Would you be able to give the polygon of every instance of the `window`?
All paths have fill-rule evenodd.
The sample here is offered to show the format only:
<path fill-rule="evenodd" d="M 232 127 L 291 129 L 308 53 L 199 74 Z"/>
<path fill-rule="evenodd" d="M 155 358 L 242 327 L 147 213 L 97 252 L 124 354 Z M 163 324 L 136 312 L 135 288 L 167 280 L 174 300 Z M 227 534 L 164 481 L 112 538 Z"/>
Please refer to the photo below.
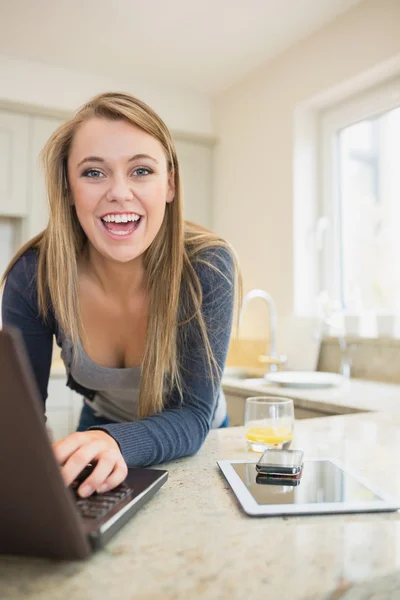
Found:
<path fill-rule="evenodd" d="M 400 311 L 400 82 L 396 81 L 324 115 L 321 119 L 322 164 L 321 199 L 319 214 L 328 224 L 321 254 L 320 274 L 321 286 L 346 312 L 357 313 L 367 311 L 379 314 L 392 314 Z"/>

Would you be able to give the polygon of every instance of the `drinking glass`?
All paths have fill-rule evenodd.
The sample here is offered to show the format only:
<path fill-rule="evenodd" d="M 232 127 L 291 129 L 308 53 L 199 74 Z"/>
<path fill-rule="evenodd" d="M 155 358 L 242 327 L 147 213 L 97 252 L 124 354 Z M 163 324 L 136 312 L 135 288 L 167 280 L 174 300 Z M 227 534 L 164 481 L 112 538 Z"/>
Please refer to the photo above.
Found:
<path fill-rule="evenodd" d="M 294 426 L 294 407 L 292 399 L 269 396 L 263 397 L 251 397 L 246 399 L 244 424 L 246 441 L 248 449 L 257 452 L 262 452 L 266 449 L 272 448 L 277 449 L 288 449 L 292 441 Z"/>

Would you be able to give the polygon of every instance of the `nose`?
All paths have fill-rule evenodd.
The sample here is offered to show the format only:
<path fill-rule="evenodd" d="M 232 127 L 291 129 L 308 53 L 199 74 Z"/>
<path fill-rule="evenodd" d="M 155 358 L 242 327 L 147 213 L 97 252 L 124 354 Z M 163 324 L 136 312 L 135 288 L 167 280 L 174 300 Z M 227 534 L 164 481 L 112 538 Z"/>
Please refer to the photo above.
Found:
<path fill-rule="evenodd" d="M 129 200 L 132 200 L 134 196 L 132 188 L 132 184 L 130 180 L 122 174 L 117 176 L 117 174 L 110 179 L 110 186 L 107 192 L 107 199 L 110 201 L 117 201 L 121 202 Z"/>

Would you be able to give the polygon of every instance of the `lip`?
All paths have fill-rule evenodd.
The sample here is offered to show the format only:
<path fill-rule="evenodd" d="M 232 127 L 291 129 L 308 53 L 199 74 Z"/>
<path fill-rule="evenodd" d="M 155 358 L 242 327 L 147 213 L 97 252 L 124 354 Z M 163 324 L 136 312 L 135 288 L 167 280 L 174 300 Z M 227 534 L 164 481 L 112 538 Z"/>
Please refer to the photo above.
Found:
<path fill-rule="evenodd" d="M 99 220 L 99 225 L 102 230 L 103 233 L 107 235 L 107 237 L 115 240 L 120 241 L 131 239 L 137 232 L 141 228 L 144 218 L 142 215 L 139 224 L 131 233 L 123 235 L 114 234 L 107 229 L 100 217 Z M 106 213 L 109 214 L 127 214 L 125 213 Z"/>

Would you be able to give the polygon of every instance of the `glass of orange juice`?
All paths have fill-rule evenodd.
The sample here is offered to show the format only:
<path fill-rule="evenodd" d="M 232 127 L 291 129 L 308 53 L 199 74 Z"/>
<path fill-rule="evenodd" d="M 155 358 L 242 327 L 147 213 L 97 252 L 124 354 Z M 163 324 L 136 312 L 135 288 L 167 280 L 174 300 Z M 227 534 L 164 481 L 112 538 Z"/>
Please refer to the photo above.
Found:
<path fill-rule="evenodd" d="M 257 452 L 262 452 L 266 449 L 270 448 L 279 449 L 288 449 L 292 441 L 294 426 L 294 405 L 292 399 L 269 396 L 262 397 L 251 397 L 246 399 L 244 424 L 246 441 L 248 449 Z"/>

